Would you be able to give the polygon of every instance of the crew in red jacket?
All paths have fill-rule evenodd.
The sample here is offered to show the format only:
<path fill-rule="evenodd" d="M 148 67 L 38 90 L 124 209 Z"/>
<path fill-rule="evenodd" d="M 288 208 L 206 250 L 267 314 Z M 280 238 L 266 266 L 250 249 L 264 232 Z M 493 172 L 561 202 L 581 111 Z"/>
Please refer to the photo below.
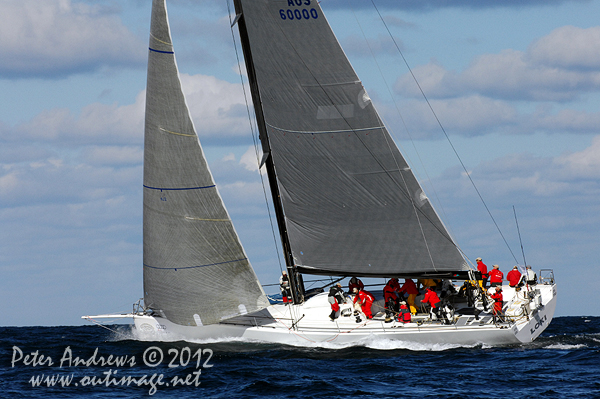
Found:
<path fill-rule="evenodd" d="M 482 258 L 478 257 L 477 259 L 476 257 L 477 267 L 478 271 L 481 272 L 482 278 L 482 280 L 480 280 L 480 284 L 481 288 L 486 288 L 488 279 L 488 274 L 487 265 L 486 265 L 482 262 Z"/>
<path fill-rule="evenodd" d="M 490 287 L 501 286 L 503 281 L 504 275 L 499 269 L 499 265 L 493 265 L 493 269 L 489 272 L 489 275 Z"/>
<path fill-rule="evenodd" d="M 364 289 L 364 285 L 361 280 L 356 277 L 352 277 L 350 280 L 348 285 L 349 289 L 348 293 L 352 293 L 354 292 L 354 288 L 356 288 L 360 290 Z"/>
<path fill-rule="evenodd" d="M 520 283 L 522 276 L 520 272 L 518 270 L 518 266 L 515 265 L 511 271 L 507 273 L 507 278 L 510 287 L 515 287 Z"/>
<path fill-rule="evenodd" d="M 397 320 L 400 322 L 405 323 L 410 323 L 411 321 L 411 313 L 405 301 L 400 302 L 400 312 L 399 312 Z"/>
<path fill-rule="evenodd" d="M 427 286 L 426 288 L 426 292 L 424 298 L 421 302 L 424 303 L 429 303 L 431 307 L 430 311 L 430 315 L 437 314 L 438 309 L 440 302 L 440 300 L 436 292 L 431 289 L 431 287 Z"/>
<path fill-rule="evenodd" d="M 494 304 L 493 309 L 494 320 L 502 314 L 503 300 L 502 290 L 500 286 L 496 286 L 496 289 L 494 294 L 490 295 L 490 297 L 494 300 Z"/>
<path fill-rule="evenodd" d="M 354 288 L 355 295 L 354 299 L 354 303 L 358 302 L 361 306 L 362 311 L 368 319 L 372 319 L 373 317 L 371 312 L 371 308 L 372 304 L 375 299 L 373 295 L 369 292 L 363 289 L 358 290 L 357 288 Z"/>
<path fill-rule="evenodd" d="M 415 283 L 410 279 L 405 279 L 405 282 L 398 292 L 402 293 L 406 293 L 408 295 L 407 302 L 410 307 L 410 310 L 413 315 L 417 314 L 417 310 L 414 302 L 416 297 L 419 293 Z"/>
<path fill-rule="evenodd" d="M 400 291 L 400 287 L 397 278 L 391 278 L 387 283 L 383 290 L 384 294 L 384 300 L 386 304 L 391 297 L 394 301 L 398 301 L 398 297 L 396 293 Z"/>
<path fill-rule="evenodd" d="M 397 294 L 400 288 L 397 278 L 391 278 L 387 283 L 383 290 L 386 315 L 385 322 L 391 322 L 393 318 L 394 313 L 398 312 L 398 296 Z"/>

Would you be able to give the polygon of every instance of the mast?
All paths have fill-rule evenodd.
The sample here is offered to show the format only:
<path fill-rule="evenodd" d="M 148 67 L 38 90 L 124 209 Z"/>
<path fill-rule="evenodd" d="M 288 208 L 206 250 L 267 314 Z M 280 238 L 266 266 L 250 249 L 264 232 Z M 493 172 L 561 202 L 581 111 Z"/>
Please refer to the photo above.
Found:
<path fill-rule="evenodd" d="M 298 304 L 304 302 L 304 286 L 302 278 L 296 267 L 291 250 L 290 242 L 285 221 L 285 217 L 278 184 L 269 141 L 267 131 L 261 99 L 252 58 L 252 54 L 241 3 L 241 0 L 234 0 L 234 4 L 242 48 L 253 102 L 255 110 L 256 119 L 263 153 L 263 158 L 262 162 L 266 168 L 278 227 L 288 274 L 293 303 Z"/>

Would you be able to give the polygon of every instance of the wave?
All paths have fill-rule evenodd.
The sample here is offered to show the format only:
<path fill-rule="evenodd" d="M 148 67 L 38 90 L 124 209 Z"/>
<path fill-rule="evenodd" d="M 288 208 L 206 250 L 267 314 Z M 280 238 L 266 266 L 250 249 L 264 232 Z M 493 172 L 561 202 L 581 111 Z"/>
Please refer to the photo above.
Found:
<path fill-rule="evenodd" d="M 579 349 L 583 348 L 587 348 L 587 345 L 583 344 L 553 344 L 549 345 L 543 347 L 546 349 L 550 349 L 567 350 Z"/>
<path fill-rule="evenodd" d="M 112 341 L 169 342 L 187 342 L 200 345 L 219 345 L 227 351 L 243 351 L 270 348 L 294 348 L 301 350 L 324 349 L 338 351 L 353 348 L 361 348 L 377 351 L 392 351 L 403 350 L 413 352 L 440 352 L 456 350 L 487 349 L 501 346 L 495 346 L 479 344 L 468 345 L 440 343 L 418 343 L 391 339 L 373 335 L 356 342 L 348 343 L 326 342 L 314 342 L 299 336 L 296 342 L 282 344 L 241 337 L 231 337 L 200 339 L 191 339 L 171 333 L 167 335 L 153 332 L 143 332 L 135 329 L 134 325 L 113 325 L 108 339 Z M 533 343 L 516 346 L 525 350 L 547 349 L 552 350 L 570 350 L 595 349 L 600 348 L 600 333 L 598 328 L 600 324 L 600 318 L 594 317 L 563 317 L 554 319 L 549 329 L 545 332 Z"/>
<path fill-rule="evenodd" d="M 256 348 L 265 346 L 274 347 L 288 347 L 302 349 L 318 349 L 341 350 L 351 348 L 363 348 L 382 351 L 405 350 L 419 352 L 438 352 L 464 348 L 470 349 L 475 348 L 488 348 L 492 346 L 477 344 L 467 345 L 439 343 L 419 343 L 389 339 L 373 335 L 356 342 L 347 343 L 319 342 L 298 339 L 298 341 L 281 344 L 265 341 L 241 337 L 230 337 L 199 339 L 192 339 L 172 333 L 167 335 L 154 332 L 144 332 L 137 330 L 132 326 L 123 326 L 111 333 L 109 340 L 115 342 L 132 340 L 143 342 L 187 342 L 200 345 L 213 344 L 236 345 L 243 350 L 242 345 L 252 345 Z"/>

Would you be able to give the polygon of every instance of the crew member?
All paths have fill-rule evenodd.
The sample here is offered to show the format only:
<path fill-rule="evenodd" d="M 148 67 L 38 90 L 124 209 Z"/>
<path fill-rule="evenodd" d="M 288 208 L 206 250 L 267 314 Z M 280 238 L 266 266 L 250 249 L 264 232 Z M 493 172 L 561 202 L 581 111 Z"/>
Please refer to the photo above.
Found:
<path fill-rule="evenodd" d="M 500 286 L 496 286 L 495 291 L 496 292 L 489 296 L 494 300 L 493 312 L 494 318 L 494 322 L 496 319 L 496 317 L 501 317 L 502 313 L 503 301 L 502 289 Z"/>
<path fill-rule="evenodd" d="M 383 290 L 384 296 L 384 301 L 387 303 L 390 298 L 391 298 L 395 301 L 399 300 L 398 299 L 397 293 L 400 291 L 400 287 L 397 278 L 391 278 L 387 283 Z"/>
<path fill-rule="evenodd" d="M 352 277 L 350 280 L 348 285 L 349 289 L 348 293 L 352 293 L 354 292 L 354 288 L 356 288 L 360 290 L 364 289 L 364 285 L 362 281 L 356 277 Z"/>
<path fill-rule="evenodd" d="M 363 289 L 354 288 L 354 293 L 356 294 L 354 298 L 354 303 L 359 303 L 362 311 L 368 319 L 372 319 L 373 317 L 371 312 L 371 308 L 372 304 L 375 299 L 373 295 L 369 292 Z"/>
<path fill-rule="evenodd" d="M 386 322 L 391 322 L 393 318 L 393 314 L 398 311 L 398 301 L 399 299 L 397 293 L 399 292 L 400 288 L 397 278 L 391 278 L 387 283 L 383 290 L 384 296 L 384 300 L 386 312 Z"/>
<path fill-rule="evenodd" d="M 518 266 L 515 265 L 511 271 L 507 273 L 507 279 L 509 283 L 509 286 L 514 288 L 520 285 L 521 280 L 522 276 L 518 269 Z"/>
<path fill-rule="evenodd" d="M 328 296 L 328 300 L 331 305 L 332 311 L 329 316 L 332 321 L 338 317 L 338 312 L 340 308 L 339 304 L 344 303 L 345 301 L 344 293 L 341 284 L 337 283 L 331 287 Z"/>
<path fill-rule="evenodd" d="M 481 273 L 482 279 L 483 280 L 478 280 L 481 288 L 486 288 L 488 279 L 488 274 L 487 265 L 484 264 L 481 257 L 477 257 L 479 258 L 476 258 L 477 266 L 478 271 Z"/>
<path fill-rule="evenodd" d="M 282 274 L 280 278 L 280 287 L 282 295 L 283 303 L 286 304 L 289 302 L 291 303 L 291 294 L 289 280 L 288 276 L 286 271 L 282 271 Z"/>
<path fill-rule="evenodd" d="M 442 285 L 441 293 L 441 297 L 442 299 L 455 294 L 457 293 L 457 291 L 451 279 L 444 279 Z"/>
<path fill-rule="evenodd" d="M 499 269 L 499 265 L 493 265 L 493 269 L 489 272 L 489 275 L 490 287 L 501 286 L 503 281 L 504 275 Z"/>
<path fill-rule="evenodd" d="M 536 285 L 537 283 L 537 278 L 536 273 L 530 268 L 532 267 L 528 265 L 526 268 L 526 281 L 528 285 Z"/>
<path fill-rule="evenodd" d="M 436 314 L 436 317 L 439 308 L 440 302 L 440 300 L 436 292 L 431 289 L 431 287 L 427 286 L 426 288 L 426 292 L 424 298 L 421 302 L 424 303 L 428 303 L 431 307 L 430 313 L 431 315 Z"/>
<path fill-rule="evenodd" d="M 411 321 L 411 313 L 405 301 L 401 301 L 400 304 L 400 309 L 397 321 L 404 323 L 410 323 Z"/>
<path fill-rule="evenodd" d="M 426 279 L 422 278 L 424 279 L 418 279 L 417 282 L 417 288 L 420 289 L 422 285 L 423 290 L 424 289 L 427 287 L 431 287 L 432 288 L 436 286 L 437 284 L 435 280 L 433 279 Z"/>
<path fill-rule="evenodd" d="M 410 310 L 413 315 L 416 315 L 417 311 L 415 304 L 415 299 L 418 294 L 418 290 L 415 284 L 412 279 L 405 279 L 405 282 L 398 292 L 402 293 L 406 293 L 408 296 L 407 301 Z"/>

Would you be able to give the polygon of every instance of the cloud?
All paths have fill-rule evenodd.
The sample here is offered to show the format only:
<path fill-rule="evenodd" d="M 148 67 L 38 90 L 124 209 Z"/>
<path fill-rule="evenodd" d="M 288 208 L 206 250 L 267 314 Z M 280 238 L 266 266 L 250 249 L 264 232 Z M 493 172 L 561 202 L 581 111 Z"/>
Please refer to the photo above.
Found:
<path fill-rule="evenodd" d="M 584 92 L 596 91 L 600 89 L 600 72 L 595 70 L 587 71 L 560 68 L 535 62 L 529 54 L 514 50 L 505 50 L 500 53 L 483 55 L 474 60 L 469 67 L 460 73 L 448 71 L 435 62 L 413 68 L 413 71 L 423 90 L 429 98 L 444 98 L 477 93 L 488 97 L 507 100 L 546 101 L 562 102 L 576 99 Z M 394 88 L 397 93 L 418 98 L 421 94 L 410 74 L 405 74 L 396 81 Z M 537 55 L 538 61 L 542 57 Z"/>
<path fill-rule="evenodd" d="M 251 139 L 247 105 L 253 111 L 250 97 L 246 106 L 242 89 L 239 83 L 230 83 L 212 76 L 181 74 L 182 87 L 198 134 L 202 143 L 214 143 L 228 141 L 234 138 L 243 138 L 247 140 Z"/>
<path fill-rule="evenodd" d="M 429 101 L 435 112 L 435 118 L 427 103 L 423 101 L 410 100 L 399 104 L 399 108 L 404 122 L 410 131 L 410 136 L 415 139 L 441 137 L 441 131 L 436 117 L 440 120 L 446 131 L 461 135 L 472 136 L 481 135 L 496 132 L 502 132 L 509 128 L 513 129 L 521 123 L 522 117 L 516 109 L 510 103 L 481 96 L 475 95 L 464 97 Z M 396 108 L 380 107 L 385 120 L 389 122 L 391 127 L 401 126 Z M 397 129 L 399 134 L 403 134 L 404 129 Z"/>
<path fill-rule="evenodd" d="M 472 167 L 471 175 L 496 221 L 491 220 L 461 167 L 453 167 L 434 179 L 433 184 L 444 207 L 444 219 L 452 229 L 463 250 L 470 254 L 484 255 L 503 267 L 514 262 L 494 224 L 498 225 L 519 259 L 519 244 L 514 220 L 513 205 L 517 212 L 528 260 L 545 268 L 554 268 L 556 272 L 566 273 L 565 267 L 575 252 L 592 263 L 589 269 L 597 269 L 593 260 L 593 254 L 585 247 L 598 241 L 598 225 L 600 221 L 600 206 L 597 199 L 600 194 L 600 188 L 597 184 L 600 178 L 600 135 L 595 137 L 589 147 L 579 152 L 551 157 L 534 156 L 526 152 L 522 152 L 488 160 Z M 438 210 L 443 208 L 437 205 Z"/>
<path fill-rule="evenodd" d="M 0 138 L 10 143 L 17 143 L 27 139 L 32 141 L 49 142 L 62 141 L 68 146 L 100 144 L 140 144 L 143 139 L 145 100 L 146 92 L 142 91 L 137 95 L 134 103 L 125 105 L 94 103 L 85 106 L 78 115 L 65 108 L 56 108 L 45 110 L 30 120 L 11 127 L 0 128 Z M 251 141 L 250 127 L 248 119 L 248 113 L 240 85 L 229 83 L 211 76 L 182 74 L 181 79 L 188 106 L 198 134 L 203 144 L 224 144 L 235 140 L 237 144 Z"/>
<path fill-rule="evenodd" d="M 30 120 L 0 132 L 0 137 L 9 143 L 20 142 L 26 139 L 43 142 L 64 141 L 68 145 L 75 146 L 84 144 L 113 143 L 140 143 L 143 137 L 145 94 L 145 90 L 136 97 L 135 103 L 126 105 L 94 103 L 83 107 L 79 115 L 75 115 L 67 108 L 56 108 L 45 110 Z"/>
<path fill-rule="evenodd" d="M 539 131 L 554 132 L 562 132 L 566 131 L 576 134 L 596 134 L 600 132 L 600 112 L 587 112 L 568 109 L 562 109 L 557 112 L 552 112 L 552 108 L 546 107 L 541 107 L 529 115 L 523 117 L 522 130 L 525 132 Z"/>
<path fill-rule="evenodd" d="M 589 206 L 596 206 L 596 198 L 600 193 L 600 188 L 597 183 L 600 179 L 600 134 L 593 138 L 591 145 L 582 151 L 551 157 L 535 156 L 525 151 L 485 161 L 473 167 L 470 173 L 478 188 L 490 202 L 504 206 L 517 202 L 532 206 L 537 200 L 557 204 L 569 203 L 575 197 Z M 461 168 L 455 167 L 446 171 L 437 180 L 436 184 L 441 184 L 443 192 L 449 193 L 458 200 L 473 197 L 474 193 Z M 588 184 L 591 179 L 594 184 Z"/>
<path fill-rule="evenodd" d="M 600 27 L 593 27 L 585 29 L 573 26 L 564 26 L 554 30 L 549 34 L 533 43 L 529 47 L 527 51 L 528 56 L 532 62 L 550 67 L 579 70 L 596 70 L 600 69 Z"/>
<path fill-rule="evenodd" d="M 249 146 L 246 152 L 241 156 L 240 163 L 245 169 L 253 172 L 258 170 L 259 163 L 261 160 L 262 155 L 262 151 L 259 150 L 258 155 L 254 146 Z"/>
<path fill-rule="evenodd" d="M 443 0 L 424 0 L 420 1 L 404 0 L 379 0 L 374 2 L 378 8 L 385 9 L 396 9 L 404 11 L 430 11 L 442 8 L 460 8 L 475 9 L 498 8 L 520 8 L 546 6 L 565 4 L 576 2 L 584 2 L 587 0 L 505 0 L 501 1 L 491 0 L 478 0 L 480 1 L 464 0 L 449 1 Z M 326 5 L 328 8 L 345 9 L 349 9 L 372 8 L 373 6 L 370 1 L 356 0 L 329 0 Z"/>
<path fill-rule="evenodd" d="M 581 100 L 586 95 L 592 95 L 600 91 L 600 44 L 600 27 L 583 29 L 567 26 L 556 29 L 549 34 L 533 42 L 525 52 L 508 49 L 495 54 L 486 54 L 476 57 L 467 68 L 459 72 L 448 70 L 435 61 L 413 68 L 413 72 L 419 83 L 418 87 L 410 73 L 400 76 L 394 84 L 394 91 L 405 99 L 401 108 L 405 119 L 414 123 L 408 126 L 417 126 L 422 138 L 440 129 L 422 99 L 422 89 L 445 127 L 453 132 L 465 135 L 480 135 L 492 132 L 500 132 L 514 134 L 531 134 L 536 132 L 586 134 L 598 134 L 600 124 L 600 113 L 566 108 L 568 102 Z M 558 57 L 558 53 L 566 55 L 562 58 Z M 419 101 L 406 100 L 413 98 Z"/>
<path fill-rule="evenodd" d="M 425 93 L 431 98 L 445 98 L 476 94 L 498 99 L 512 100 L 564 102 L 579 98 L 582 93 L 600 91 L 600 27 L 582 29 L 570 26 L 556 29 L 546 36 L 532 43 L 526 52 L 508 49 L 496 54 L 485 54 L 475 58 L 467 68 L 461 72 L 448 71 L 441 65 L 435 62 L 413 68 L 413 71 Z M 420 97 L 421 93 L 410 74 L 405 74 L 398 79 L 395 85 L 396 92 L 406 96 Z"/>
<path fill-rule="evenodd" d="M 93 146 L 88 148 L 84 149 L 82 157 L 85 161 L 87 163 L 94 165 L 130 165 L 141 164 L 143 160 L 143 148 L 138 146 Z"/>
<path fill-rule="evenodd" d="M 45 203 L 63 203 L 68 204 L 91 201 L 113 197 L 131 191 L 133 187 L 141 186 L 141 164 L 127 164 L 121 167 L 117 162 L 113 165 L 96 165 L 80 162 L 68 155 L 61 158 L 55 157 L 35 160 L 30 162 L 15 164 L 1 164 L 0 175 L 0 199 L 5 207 L 11 207 Z M 118 154 L 123 151 L 112 149 Z"/>
<path fill-rule="evenodd" d="M 600 135 L 593 138 L 592 145 L 582 151 L 563 155 L 559 157 L 555 160 L 555 164 L 560 167 L 564 168 L 564 172 L 562 176 L 573 178 L 586 179 L 591 179 L 595 180 L 596 186 L 598 181 L 600 181 Z"/>
<path fill-rule="evenodd" d="M 396 55 L 398 51 L 396 45 L 397 44 L 401 50 L 405 50 L 405 47 L 402 41 L 398 38 L 394 38 L 396 44 L 391 40 L 389 36 L 380 34 L 377 38 L 369 38 L 367 43 L 364 38 L 364 37 L 356 35 L 350 35 L 343 38 L 342 43 L 343 50 L 349 53 L 363 57 L 371 57 L 372 55 L 389 54 Z"/>
<path fill-rule="evenodd" d="M 97 70 L 102 67 L 118 66 L 139 67 L 144 65 L 148 48 L 143 41 L 133 35 L 121 22 L 117 15 L 109 9 L 69 0 L 5 0 L 0 3 L 0 13 L 4 22 L 0 25 L 0 51 L 3 55 L 0 59 L 0 76 L 14 78 L 28 78 L 32 77 L 51 78 L 63 77 L 75 73 L 83 73 Z"/>

